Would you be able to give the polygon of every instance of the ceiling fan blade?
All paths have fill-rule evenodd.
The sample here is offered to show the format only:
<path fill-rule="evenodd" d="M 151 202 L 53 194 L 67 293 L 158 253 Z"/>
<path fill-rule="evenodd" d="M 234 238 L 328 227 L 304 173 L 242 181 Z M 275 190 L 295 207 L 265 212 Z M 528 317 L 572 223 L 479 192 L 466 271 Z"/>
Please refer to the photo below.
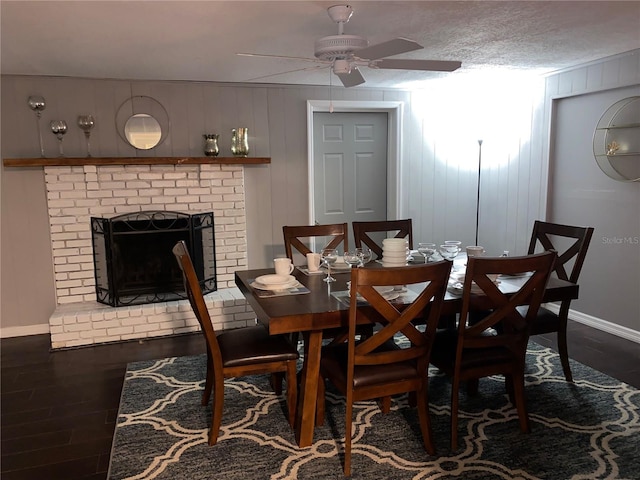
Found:
<path fill-rule="evenodd" d="M 359 85 L 366 82 L 360 71 L 355 67 L 351 69 L 350 73 L 335 73 L 339 78 L 345 87 L 351 87 Z"/>
<path fill-rule="evenodd" d="M 320 69 L 324 68 L 328 68 L 327 67 L 326 65 L 316 65 L 316 66 L 301 68 L 293 70 L 271 74 L 261 76 L 252 78 L 245 80 L 247 82 L 251 81 L 258 80 L 275 76 L 287 74 L 302 71 L 308 71 Z"/>
<path fill-rule="evenodd" d="M 394 39 L 367 47 L 356 51 L 354 55 L 359 58 L 369 60 L 374 60 L 409 52 L 424 48 L 416 42 L 411 40 L 399 37 Z"/>
<path fill-rule="evenodd" d="M 318 58 L 298 57 L 293 56 L 273 55 L 266 54 L 244 53 L 236 53 L 236 55 L 241 56 L 255 57 L 272 58 L 276 58 L 294 60 L 298 60 L 319 63 L 327 64 L 331 62 L 316 59 Z"/>
<path fill-rule="evenodd" d="M 420 60 L 406 59 L 384 59 L 373 62 L 369 67 L 381 69 L 393 69 L 416 70 L 433 71 L 452 72 L 461 67 L 461 62 L 457 61 Z"/>

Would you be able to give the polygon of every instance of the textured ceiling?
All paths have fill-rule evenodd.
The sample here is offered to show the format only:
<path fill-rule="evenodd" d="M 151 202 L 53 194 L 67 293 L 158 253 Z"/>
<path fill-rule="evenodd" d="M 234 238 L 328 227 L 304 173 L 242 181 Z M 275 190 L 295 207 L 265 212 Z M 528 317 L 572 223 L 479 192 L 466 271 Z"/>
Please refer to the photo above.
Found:
<path fill-rule="evenodd" d="M 313 65 L 304 61 L 236 56 L 237 51 L 313 58 L 314 40 L 338 32 L 325 9 L 336 1 L 10 1 L 2 0 L 0 5 L 1 35 L 1 70 L 3 74 L 45 75 L 104 78 L 238 82 L 329 85 L 329 69 L 272 75 Z M 524 70 L 542 73 L 560 69 L 640 48 L 640 1 L 499 1 L 362 1 L 353 1 L 354 13 L 344 33 L 365 36 L 372 45 L 400 36 L 418 41 L 425 49 L 397 56 L 401 58 L 462 61 L 462 67 L 454 73 L 413 72 L 394 70 L 361 69 L 369 87 L 410 87 L 422 80 L 447 76 L 460 76 L 489 69 Z"/>

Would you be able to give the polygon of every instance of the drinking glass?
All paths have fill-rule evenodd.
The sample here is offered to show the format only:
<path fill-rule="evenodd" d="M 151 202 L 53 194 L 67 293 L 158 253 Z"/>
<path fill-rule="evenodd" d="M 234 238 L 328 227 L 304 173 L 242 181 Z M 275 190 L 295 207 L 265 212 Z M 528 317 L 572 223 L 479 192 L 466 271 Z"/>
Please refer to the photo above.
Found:
<path fill-rule="evenodd" d="M 431 257 L 436 251 L 436 245 L 433 243 L 419 243 L 418 246 L 418 252 L 422 254 L 425 260 L 425 263 L 428 263 Z"/>
<path fill-rule="evenodd" d="M 356 251 L 357 254 L 360 259 L 360 266 L 363 266 L 370 261 L 372 257 L 372 253 L 370 249 L 366 247 L 361 247 L 363 248 L 357 248 Z"/>
<path fill-rule="evenodd" d="M 441 255 L 444 259 L 452 262 L 458 254 L 460 249 L 457 245 L 449 244 L 440 245 L 439 251 Z"/>
<path fill-rule="evenodd" d="M 321 252 L 321 257 L 324 263 L 327 267 L 327 277 L 322 280 L 327 283 L 331 282 L 335 282 L 337 280 L 331 276 L 331 265 L 335 263 L 337 259 L 337 253 L 336 249 L 323 249 Z"/>
<path fill-rule="evenodd" d="M 350 265 L 351 267 L 352 268 L 360 265 L 360 256 L 359 256 L 357 251 L 355 250 L 351 250 L 353 251 L 345 251 L 344 254 L 344 262 Z"/>
<path fill-rule="evenodd" d="M 443 243 L 446 245 L 453 245 L 457 247 L 458 249 L 458 253 L 462 250 L 461 245 L 462 242 L 460 241 L 454 241 L 450 240 Z"/>

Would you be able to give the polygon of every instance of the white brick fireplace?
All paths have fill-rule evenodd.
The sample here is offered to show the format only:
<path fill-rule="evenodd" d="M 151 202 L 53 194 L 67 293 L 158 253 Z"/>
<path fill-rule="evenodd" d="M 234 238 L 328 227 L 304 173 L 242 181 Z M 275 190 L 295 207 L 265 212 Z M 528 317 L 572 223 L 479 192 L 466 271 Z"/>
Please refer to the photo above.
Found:
<path fill-rule="evenodd" d="M 215 328 L 220 329 L 240 327 L 252 323 L 255 315 L 234 283 L 234 271 L 247 265 L 246 221 L 244 197 L 244 166 L 238 165 L 201 164 L 195 165 L 113 165 L 57 166 L 45 167 L 45 175 L 54 267 L 57 307 L 49 320 L 52 349 L 185 333 L 200 329 L 187 300 L 122 307 L 112 307 L 96 302 L 90 216 L 107 217 L 145 210 L 168 210 L 186 213 L 214 212 L 218 291 L 205 296 Z"/>

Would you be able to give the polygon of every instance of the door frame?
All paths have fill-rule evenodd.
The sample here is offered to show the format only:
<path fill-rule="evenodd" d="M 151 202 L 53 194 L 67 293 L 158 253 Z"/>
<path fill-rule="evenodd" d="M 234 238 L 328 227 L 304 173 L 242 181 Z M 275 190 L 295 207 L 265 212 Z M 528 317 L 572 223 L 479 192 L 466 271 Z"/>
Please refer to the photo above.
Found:
<path fill-rule="evenodd" d="M 341 101 L 307 100 L 307 125 L 309 204 L 309 225 L 315 224 L 314 211 L 314 170 L 313 166 L 314 154 L 314 143 L 313 139 L 314 119 L 313 113 L 320 112 L 356 113 L 361 112 L 383 112 L 388 114 L 387 147 L 387 219 L 399 219 L 402 209 L 400 194 L 401 167 L 402 123 L 404 102 L 398 101 Z"/>

